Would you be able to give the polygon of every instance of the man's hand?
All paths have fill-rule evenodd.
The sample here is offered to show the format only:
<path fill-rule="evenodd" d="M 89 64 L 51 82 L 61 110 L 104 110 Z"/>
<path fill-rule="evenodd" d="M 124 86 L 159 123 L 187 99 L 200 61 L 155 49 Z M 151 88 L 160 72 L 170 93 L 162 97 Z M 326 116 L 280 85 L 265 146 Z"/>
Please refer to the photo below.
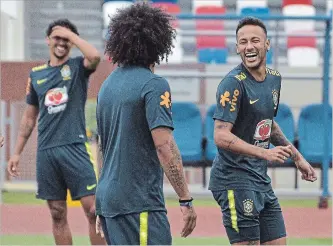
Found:
<path fill-rule="evenodd" d="M 183 214 L 184 227 L 183 228 L 181 234 L 182 237 L 186 237 L 191 234 L 194 229 L 196 225 L 196 222 L 197 216 L 195 212 L 193 207 L 184 206 L 180 206 L 182 214 Z"/>
<path fill-rule="evenodd" d="M 4 137 L 0 135 L 0 146 L 1 148 L 4 144 Z"/>
<path fill-rule="evenodd" d="M 11 176 L 16 177 L 19 175 L 18 168 L 20 157 L 19 155 L 13 155 L 10 159 L 8 163 L 7 170 Z"/>
<path fill-rule="evenodd" d="M 302 179 L 308 181 L 313 182 L 317 180 L 317 176 L 315 171 L 311 165 L 303 158 L 299 159 L 301 160 L 295 162 L 295 164 L 298 169 L 301 173 L 302 175 Z"/>
<path fill-rule="evenodd" d="M 290 145 L 288 146 L 278 146 L 274 148 L 265 150 L 265 154 L 264 159 L 268 160 L 270 162 L 278 162 L 282 164 L 290 157 L 292 156 L 292 149 Z"/>
<path fill-rule="evenodd" d="M 73 42 L 72 39 L 76 34 L 71 31 L 67 28 L 60 26 L 56 26 L 52 28 L 52 32 L 50 36 L 53 37 L 58 37 L 69 40 L 69 41 Z"/>
<path fill-rule="evenodd" d="M 96 218 L 96 234 L 102 236 L 100 237 L 104 238 L 104 235 L 103 230 L 101 224 L 100 218 L 98 215 Z"/>

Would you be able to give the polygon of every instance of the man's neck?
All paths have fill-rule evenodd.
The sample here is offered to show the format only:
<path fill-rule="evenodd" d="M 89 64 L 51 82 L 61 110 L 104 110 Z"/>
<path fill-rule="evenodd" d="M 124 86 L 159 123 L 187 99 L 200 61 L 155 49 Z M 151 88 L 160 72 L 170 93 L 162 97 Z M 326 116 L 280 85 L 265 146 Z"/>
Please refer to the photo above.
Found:
<path fill-rule="evenodd" d="M 253 69 L 246 67 L 246 68 L 249 72 L 254 78 L 257 82 L 263 82 L 265 80 L 266 76 L 266 67 L 264 66 L 260 66 L 259 68 Z"/>
<path fill-rule="evenodd" d="M 52 66 L 59 66 L 65 63 L 66 63 L 69 58 L 68 56 L 62 59 L 59 59 L 54 56 L 51 56 L 50 58 L 49 65 Z"/>

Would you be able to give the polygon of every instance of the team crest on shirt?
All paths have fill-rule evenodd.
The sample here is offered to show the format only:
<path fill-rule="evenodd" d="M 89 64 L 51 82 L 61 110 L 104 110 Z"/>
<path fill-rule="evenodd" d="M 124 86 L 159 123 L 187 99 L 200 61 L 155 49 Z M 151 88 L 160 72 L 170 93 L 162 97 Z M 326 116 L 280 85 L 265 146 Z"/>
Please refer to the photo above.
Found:
<path fill-rule="evenodd" d="M 277 107 L 278 103 L 278 91 L 277 90 L 273 90 L 272 93 L 273 102 L 274 106 L 274 111 Z"/>
<path fill-rule="evenodd" d="M 261 121 L 257 124 L 254 136 L 254 145 L 260 147 L 264 148 L 268 148 L 269 146 L 269 139 L 271 134 L 272 120 L 270 119 L 266 119 Z"/>
<path fill-rule="evenodd" d="M 63 78 L 63 80 L 70 80 L 71 78 L 71 71 L 69 66 L 68 65 L 64 65 L 61 70 L 62 71 L 60 71 Z"/>
<path fill-rule="evenodd" d="M 164 106 L 168 109 L 170 108 L 172 103 L 171 102 L 171 96 L 169 91 L 167 91 L 162 95 L 159 97 L 162 99 L 160 103 L 160 106 Z"/>
<path fill-rule="evenodd" d="M 46 94 L 44 104 L 47 107 L 48 111 L 49 114 L 53 114 L 58 113 L 65 110 L 67 105 L 68 97 L 67 87 L 65 86 L 61 88 L 56 88 L 49 90 Z"/>
<path fill-rule="evenodd" d="M 253 215 L 253 208 L 254 210 L 253 200 L 249 199 L 245 199 L 243 202 L 243 206 L 244 214 L 245 216 L 249 216 Z"/>

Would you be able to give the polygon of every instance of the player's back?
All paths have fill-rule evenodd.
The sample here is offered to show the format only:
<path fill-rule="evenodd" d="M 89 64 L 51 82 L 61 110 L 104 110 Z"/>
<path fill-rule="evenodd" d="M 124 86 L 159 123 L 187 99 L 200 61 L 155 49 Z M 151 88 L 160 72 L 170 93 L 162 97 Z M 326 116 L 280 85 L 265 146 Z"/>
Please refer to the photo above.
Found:
<path fill-rule="evenodd" d="M 103 156 L 103 167 L 97 190 L 96 199 L 96 208 L 99 213 L 105 216 L 114 216 L 120 214 L 125 214 L 139 212 L 146 210 L 164 210 L 163 187 L 163 172 L 159 162 L 153 140 L 151 134 L 151 129 L 147 121 L 145 92 L 146 88 L 151 86 L 152 81 L 157 81 L 163 79 L 152 73 L 149 69 L 138 67 L 118 67 L 105 81 L 102 86 L 98 95 L 97 116 L 98 132 L 100 136 L 101 145 Z M 99 197 L 99 194 L 103 194 L 103 197 Z"/>

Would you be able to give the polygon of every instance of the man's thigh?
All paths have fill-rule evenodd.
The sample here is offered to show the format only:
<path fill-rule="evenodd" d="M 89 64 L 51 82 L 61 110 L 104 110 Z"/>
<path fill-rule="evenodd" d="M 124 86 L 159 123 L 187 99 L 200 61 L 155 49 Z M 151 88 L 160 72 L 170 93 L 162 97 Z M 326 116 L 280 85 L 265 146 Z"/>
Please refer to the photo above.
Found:
<path fill-rule="evenodd" d="M 57 148 L 57 154 L 58 156 L 57 161 L 59 165 L 63 174 L 66 184 L 71 193 L 72 200 L 78 200 L 86 196 L 94 195 L 96 190 L 97 182 L 96 175 L 94 169 L 94 162 L 90 152 L 88 146 L 82 143 L 76 143 L 78 144 L 73 144 L 61 146 Z"/>
<path fill-rule="evenodd" d="M 63 175 L 59 166 L 54 158 L 53 154 L 51 149 L 47 149 L 43 150 L 37 150 L 37 164 L 36 168 L 37 184 L 37 190 L 36 197 L 40 199 L 49 200 L 66 200 L 67 188 Z"/>
<path fill-rule="evenodd" d="M 268 191 L 270 192 L 265 193 L 265 208 L 261 211 L 259 220 L 260 222 L 260 242 L 263 243 L 271 244 L 272 241 L 279 239 L 286 238 L 286 230 L 283 216 L 282 211 L 277 198 L 272 190 Z"/>
<path fill-rule="evenodd" d="M 235 190 L 212 191 L 215 200 L 217 201 L 221 208 L 223 216 L 223 224 L 226 230 L 229 240 L 231 244 L 243 242 L 259 243 L 260 237 L 259 214 L 263 207 L 263 200 L 259 193 L 249 190 L 240 190 Z"/>
<path fill-rule="evenodd" d="M 144 212 L 138 213 L 118 216 L 111 218 L 104 216 L 102 225 L 103 227 L 104 235 L 107 235 L 107 240 L 113 245 L 171 245 L 172 241 L 169 223 L 165 212 Z"/>

